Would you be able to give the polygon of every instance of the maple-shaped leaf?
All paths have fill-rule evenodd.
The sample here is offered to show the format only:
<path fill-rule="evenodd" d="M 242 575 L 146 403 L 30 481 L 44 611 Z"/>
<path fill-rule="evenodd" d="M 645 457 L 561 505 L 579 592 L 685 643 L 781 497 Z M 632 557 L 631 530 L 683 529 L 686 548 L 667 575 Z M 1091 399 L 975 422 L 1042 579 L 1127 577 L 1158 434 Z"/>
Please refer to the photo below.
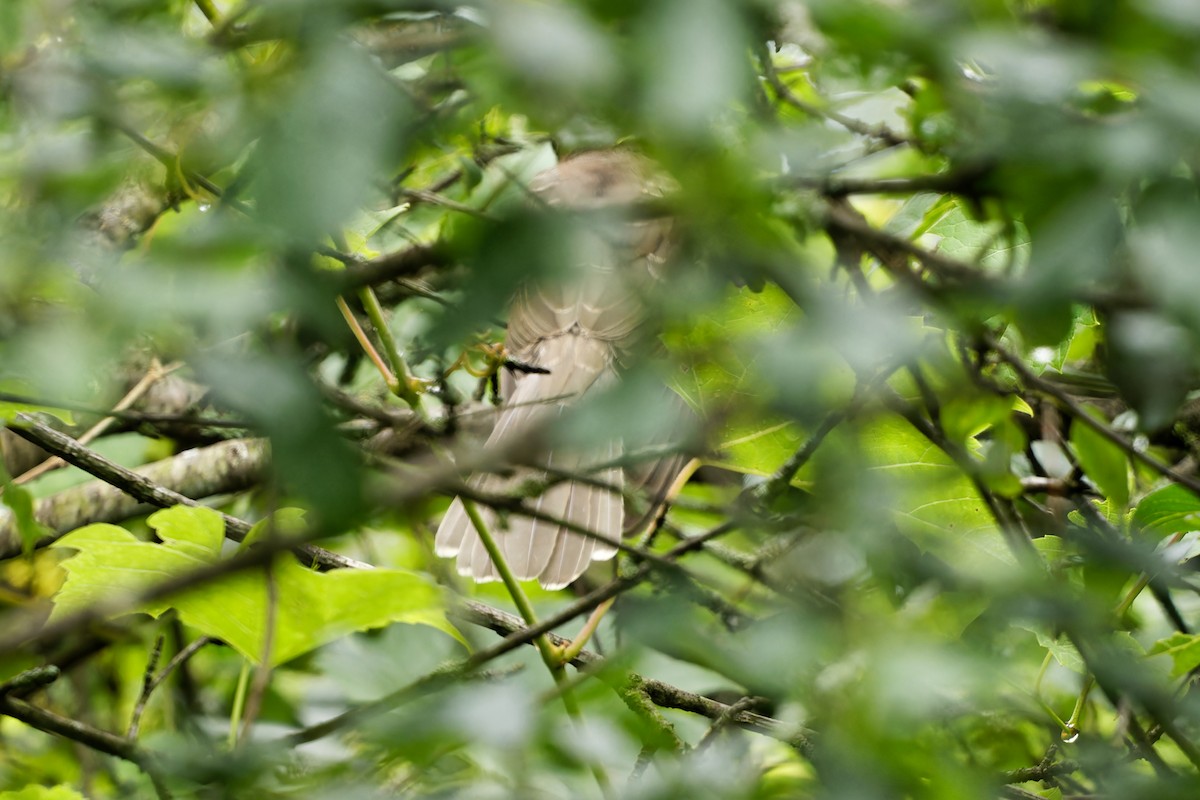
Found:
<path fill-rule="evenodd" d="M 445 616 L 443 591 L 423 574 L 395 569 L 313 571 L 285 554 L 272 563 L 269 576 L 264 568 L 237 572 L 158 601 L 143 604 L 136 609 L 156 617 L 174 607 L 183 623 L 230 645 L 253 662 L 277 665 L 351 632 L 384 626 L 393 622 L 428 625 L 460 638 Z M 163 543 L 143 542 L 121 527 L 100 523 L 77 529 L 58 540 L 53 546 L 78 551 L 62 563 L 68 577 L 54 599 L 53 619 L 125 593 L 134 594 L 220 560 L 225 527 L 221 516 L 211 509 L 177 506 L 154 513 L 147 520 Z M 276 603 L 271 651 L 264 653 L 268 615 L 268 579 L 274 582 Z M 287 524 L 296 514 L 277 513 L 272 524 Z M 247 541 L 253 541 L 265 526 L 260 522 Z"/>

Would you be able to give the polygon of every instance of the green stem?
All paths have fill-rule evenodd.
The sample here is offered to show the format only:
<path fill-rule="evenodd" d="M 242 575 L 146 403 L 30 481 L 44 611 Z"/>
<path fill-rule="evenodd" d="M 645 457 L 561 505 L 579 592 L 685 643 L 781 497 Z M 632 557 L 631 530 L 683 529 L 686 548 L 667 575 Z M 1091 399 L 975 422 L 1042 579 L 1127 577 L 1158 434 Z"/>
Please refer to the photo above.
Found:
<path fill-rule="evenodd" d="M 209 22 L 216 26 L 219 20 L 219 13 L 214 3 L 210 0 L 195 0 L 195 4 Z"/>
<path fill-rule="evenodd" d="M 459 497 L 465 510 L 526 625 L 532 627 L 538 624 L 533 608 L 515 576 L 508 565 L 499 547 L 473 501 Z M 561 654 L 544 634 L 534 640 L 541 657 L 560 691 L 560 698 L 570 718 L 578 724 L 582 718 L 579 707 L 570 691 L 564 661 Z M 607 776 L 598 765 L 591 764 L 590 768 L 603 796 L 608 798 L 613 796 L 613 790 Z"/>
<path fill-rule="evenodd" d="M 228 738 L 228 745 L 231 750 L 237 745 L 238 735 L 248 689 L 251 667 L 248 659 L 243 659 L 242 666 L 234 696 L 233 706 L 231 712 L 230 726 Z"/>
<path fill-rule="evenodd" d="M 1070 719 L 1066 722 L 1063 736 L 1064 740 L 1069 741 L 1079 733 L 1079 723 L 1088 697 L 1095 684 L 1094 674 L 1089 674 L 1085 680 Z M 1127 593 L 1115 610 L 1118 621 L 1127 613 L 1136 599 L 1149 583 L 1150 579 L 1149 574 L 1143 573 Z M 1182 538 L 1183 533 L 1177 533 L 1169 540 L 1169 544 L 1174 544 Z"/>
<path fill-rule="evenodd" d="M 1119 621 L 1127 613 L 1135 600 L 1146 587 L 1150 579 L 1148 575 L 1142 574 L 1116 609 L 1116 615 Z"/>
<path fill-rule="evenodd" d="M 395 386 L 391 387 L 395 394 L 415 409 L 420 400 L 413 387 L 409 371 L 384 316 L 383 310 L 373 289 L 366 287 L 359 291 L 360 299 L 382 343 L 395 378 Z"/>
<path fill-rule="evenodd" d="M 1036 677 L 1033 690 L 1033 694 L 1036 700 L 1042 707 L 1047 712 L 1063 730 L 1064 732 L 1070 730 L 1067 736 L 1073 735 L 1076 731 L 1069 729 L 1069 725 L 1061 719 L 1047 701 L 1042 697 L 1041 690 L 1041 686 L 1048 669 L 1053 660 L 1053 656 L 1051 652 L 1047 651 Z"/>
<path fill-rule="evenodd" d="M 538 622 L 532 607 L 518 580 L 512 572 L 488 527 L 482 518 L 475 503 L 467 498 L 460 498 L 466 512 L 515 604 L 520 615 L 526 624 L 531 627 L 536 626 Z M 547 636 L 538 636 L 535 642 L 543 660 L 557 681 L 564 670 L 562 662 Z"/>
<path fill-rule="evenodd" d="M 1085 680 L 1077 700 L 1071 716 L 1066 723 L 1063 735 L 1064 741 L 1069 741 L 1079 733 L 1079 726 L 1088 696 L 1095 683 L 1094 675 L 1089 674 Z"/>
<path fill-rule="evenodd" d="M 581 630 L 566 648 L 562 650 L 559 656 L 560 661 L 565 664 L 574 660 L 582 651 L 595 632 L 604 614 L 611 608 L 615 601 L 615 597 L 605 601 L 595 609 Z"/>
<path fill-rule="evenodd" d="M 1051 663 L 1053 656 L 1048 649 L 1036 677 L 1034 687 L 1034 692 L 1036 696 L 1041 697 L 1041 685 L 1044 679 L 1046 673 Z"/>

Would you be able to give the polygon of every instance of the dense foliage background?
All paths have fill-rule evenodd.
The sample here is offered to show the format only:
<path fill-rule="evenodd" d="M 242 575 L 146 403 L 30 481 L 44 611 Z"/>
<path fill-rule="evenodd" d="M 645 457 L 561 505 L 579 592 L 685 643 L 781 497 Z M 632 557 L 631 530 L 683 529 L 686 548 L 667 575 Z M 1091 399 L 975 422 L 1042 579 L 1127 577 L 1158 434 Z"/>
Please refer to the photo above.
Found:
<path fill-rule="evenodd" d="M 1200 82 L 1200 8 L 1178 0 L 687 0 L 433 3 L 396 0 L 6 0 L 0 4 L 0 385 L 5 471 L 0 539 L 0 797 L 465 797 L 1194 798 L 1200 790 L 1198 591 L 1200 320 Z M 466 583 L 431 552 L 432 531 L 459 483 L 492 423 L 505 304 L 520 281 L 563 268 L 562 222 L 526 201 L 523 183 L 562 154 L 620 143 L 648 154 L 674 182 L 657 213 L 673 216 L 681 244 L 654 311 L 663 344 L 612 391 L 587 398 L 568 420 L 573 437 L 665 430 L 679 421 L 650 411 L 665 379 L 698 414 L 686 450 L 704 462 L 655 528 L 573 592 L 526 587 L 540 621 L 569 637 L 604 599 L 619 599 L 573 668 L 547 670 L 503 585 Z M 52 453 L 75 466 L 37 468 Z"/>

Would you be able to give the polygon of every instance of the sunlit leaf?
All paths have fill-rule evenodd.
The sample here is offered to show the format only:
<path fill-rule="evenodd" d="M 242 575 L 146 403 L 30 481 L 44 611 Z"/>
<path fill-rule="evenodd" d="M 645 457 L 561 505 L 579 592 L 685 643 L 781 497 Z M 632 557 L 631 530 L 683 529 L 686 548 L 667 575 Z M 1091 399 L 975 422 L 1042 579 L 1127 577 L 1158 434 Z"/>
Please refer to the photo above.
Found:
<path fill-rule="evenodd" d="M 1155 643 L 1146 653 L 1151 656 L 1162 654 L 1169 656 L 1173 664 L 1171 672 L 1173 677 L 1179 677 L 1188 673 L 1200 665 L 1200 637 L 1182 632 L 1178 632 Z"/>
<path fill-rule="evenodd" d="M 422 575 L 402 570 L 343 570 L 321 573 L 305 568 L 289 556 L 273 562 L 268 576 L 261 570 L 237 572 L 163 600 L 137 605 L 136 609 L 156 617 L 173 607 L 184 623 L 225 642 L 254 662 L 282 663 L 348 633 L 397 622 L 430 625 L 456 636 L 444 615 L 444 603 L 440 590 Z M 55 598 L 54 619 L 121 596 L 134 594 L 181 577 L 190 571 L 221 562 L 222 518 L 212 510 L 179 506 L 152 514 L 149 522 L 164 542 L 159 544 L 140 541 L 119 526 L 99 524 L 77 529 L 58 540 L 53 546 L 77 551 L 62 563 L 69 576 Z M 265 651 L 268 611 L 274 594 L 274 624 L 269 655 Z"/>
<path fill-rule="evenodd" d="M 1087 674 L 1087 668 L 1083 658 L 1074 644 L 1064 636 L 1051 636 L 1042 631 L 1035 631 L 1039 645 L 1046 649 L 1060 665 L 1078 674 Z"/>
<path fill-rule="evenodd" d="M 1134 527 L 1157 537 L 1200 530 L 1200 498 L 1181 486 L 1172 484 L 1158 489 L 1144 497 L 1137 505 L 1132 520 Z"/>
<path fill-rule="evenodd" d="M 987 569 L 1011 563 L 1012 556 L 1004 542 L 986 505 L 967 476 L 945 453 L 901 419 L 889 416 L 876 419 L 861 429 L 860 438 L 873 472 L 881 476 L 891 491 L 888 510 L 900 529 L 922 546 L 964 559 L 976 568 Z"/>
<path fill-rule="evenodd" d="M 84 796 L 68 786 L 28 786 L 22 790 L 0 792 L 0 800 L 84 800 Z"/>
<path fill-rule="evenodd" d="M 1071 444 L 1087 476 L 1094 481 L 1110 502 L 1120 509 L 1126 507 L 1129 502 L 1129 461 L 1127 455 L 1116 445 L 1103 437 L 1088 425 L 1077 422 L 1071 428 Z"/>
<path fill-rule="evenodd" d="M 37 542 L 51 533 L 47 527 L 38 522 L 34 515 L 34 502 L 32 494 L 24 486 L 8 481 L 3 484 L 3 494 L 0 499 L 11 512 L 19 535 L 23 551 L 27 554 L 31 552 Z"/>

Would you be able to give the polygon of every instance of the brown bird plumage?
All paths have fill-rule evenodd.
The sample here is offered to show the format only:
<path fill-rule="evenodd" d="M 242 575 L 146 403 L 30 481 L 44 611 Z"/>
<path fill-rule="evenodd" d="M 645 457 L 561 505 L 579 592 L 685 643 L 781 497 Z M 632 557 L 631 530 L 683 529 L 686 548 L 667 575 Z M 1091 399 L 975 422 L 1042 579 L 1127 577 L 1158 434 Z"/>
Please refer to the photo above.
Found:
<path fill-rule="evenodd" d="M 578 262 L 569 265 L 568 280 L 524 286 L 513 300 L 505 343 L 511 358 L 546 369 L 549 373 L 517 375 L 486 446 L 492 447 L 514 442 L 543 426 L 583 393 L 613 384 L 618 364 L 644 335 L 644 293 L 657 282 L 669 248 L 670 223 L 666 220 L 600 221 L 580 242 Z M 546 205 L 575 211 L 627 206 L 659 196 L 663 185 L 643 158 L 621 149 L 579 154 L 536 176 L 529 187 Z M 516 577 L 537 580 L 546 588 L 562 588 L 580 576 L 592 561 L 611 559 L 617 551 L 613 546 L 567 530 L 555 523 L 512 514 L 502 523 L 493 511 L 479 509 Z M 628 523 L 621 493 L 568 480 L 555 485 L 527 503 L 537 511 L 596 532 L 612 540 L 620 538 Z M 455 500 L 439 526 L 434 547 L 439 556 L 457 556 L 457 572 L 484 583 L 499 577 L 459 499 Z M 597 452 L 553 450 L 544 456 L 546 466 L 570 472 L 587 472 L 600 482 L 621 489 L 627 478 L 619 467 L 592 471 L 589 467 L 614 461 L 621 456 L 622 444 L 613 440 Z M 507 476 L 489 474 L 471 478 L 470 485 L 489 495 L 509 492 L 531 477 L 528 471 Z M 656 482 L 662 490 L 678 470 L 677 460 L 629 475 L 631 483 Z"/>

